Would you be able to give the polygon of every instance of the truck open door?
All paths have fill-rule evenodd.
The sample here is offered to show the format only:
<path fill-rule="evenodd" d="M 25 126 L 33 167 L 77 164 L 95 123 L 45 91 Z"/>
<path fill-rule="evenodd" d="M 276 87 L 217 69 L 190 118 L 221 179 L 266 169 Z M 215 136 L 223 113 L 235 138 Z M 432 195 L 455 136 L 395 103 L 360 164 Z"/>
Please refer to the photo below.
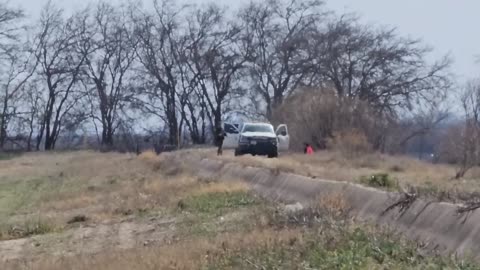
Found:
<path fill-rule="evenodd" d="M 238 147 L 238 143 L 240 131 L 239 130 L 239 126 L 238 124 L 224 123 L 224 127 L 223 127 L 226 134 L 226 137 L 224 138 L 223 147 L 225 149 L 234 149 Z"/>
<path fill-rule="evenodd" d="M 282 124 L 280 125 L 279 125 L 276 131 L 276 133 L 278 140 L 278 150 L 281 151 L 288 151 L 289 149 L 289 141 L 290 143 L 288 129 L 287 125 L 283 124 Z"/>

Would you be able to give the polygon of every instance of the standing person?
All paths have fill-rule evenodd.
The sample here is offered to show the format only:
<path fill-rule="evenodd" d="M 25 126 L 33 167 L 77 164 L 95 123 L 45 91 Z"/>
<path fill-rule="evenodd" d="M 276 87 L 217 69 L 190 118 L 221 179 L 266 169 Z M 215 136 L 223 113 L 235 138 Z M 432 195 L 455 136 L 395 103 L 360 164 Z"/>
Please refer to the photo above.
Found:
<path fill-rule="evenodd" d="M 223 154 L 223 142 L 225 137 L 227 136 L 223 129 L 220 129 L 217 135 L 217 136 L 216 140 L 218 145 L 217 155 L 220 156 Z"/>

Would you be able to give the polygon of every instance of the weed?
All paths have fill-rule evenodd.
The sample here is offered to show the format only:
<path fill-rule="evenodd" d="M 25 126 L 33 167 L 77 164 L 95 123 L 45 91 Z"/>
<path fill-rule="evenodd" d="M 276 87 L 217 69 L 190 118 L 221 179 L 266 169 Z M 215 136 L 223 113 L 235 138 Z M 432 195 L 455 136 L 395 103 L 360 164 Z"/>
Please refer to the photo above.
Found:
<path fill-rule="evenodd" d="M 11 160 L 20 156 L 21 156 L 21 153 L 12 153 L 4 152 L 0 152 L 0 161 L 5 160 Z"/>
<path fill-rule="evenodd" d="M 183 171 L 184 170 L 180 167 L 173 166 L 175 167 L 169 167 L 165 168 L 162 172 L 164 175 L 172 177 L 180 175 Z"/>
<path fill-rule="evenodd" d="M 270 209 L 263 209 L 263 213 L 267 214 L 268 224 L 272 227 L 280 229 L 285 228 L 305 227 L 312 228 L 317 226 L 328 227 L 343 227 L 350 221 L 349 216 L 350 208 L 342 195 L 338 194 L 331 194 L 333 195 L 326 196 L 319 200 L 318 204 L 311 207 L 304 208 L 296 211 L 273 211 Z"/>
<path fill-rule="evenodd" d="M 330 217 L 337 220 L 343 220 L 347 218 L 350 212 L 351 208 L 344 195 L 340 193 L 333 193 L 320 198 L 318 208 L 323 210 L 326 217 Z"/>
<path fill-rule="evenodd" d="M 360 182 L 368 186 L 372 187 L 390 189 L 394 189 L 398 187 L 398 185 L 396 181 L 389 176 L 389 174 L 384 173 L 380 173 L 378 174 L 374 174 L 370 176 L 366 177 L 361 177 Z"/>
<path fill-rule="evenodd" d="M 0 218 L 2 214 L 9 215 L 14 213 L 21 209 L 27 208 L 34 205 L 43 196 L 47 193 L 50 194 L 59 188 L 55 186 L 55 182 L 54 178 L 41 177 L 21 181 L 16 179 L 5 181 L 0 181 Z"/>
<path fill-rule="evenodd" d="M 79 215 L 72 217 L 67 223 L 67 224 L 71 224 L 85 222 L 87 221 L 87 217 L 84 215 Z"/>
<path fill-rule="evenodd" d="M 396 164 L 396 165 L 391 166 L 389 169 L 391 172 L 403 172 L 406 170 L 401 166 Z"/>
<path fill-rule="evenodd" d="M 149 216 L 151 209 L 145 208 L 138 208 L 136 212 L 136 215 L 139 217 L 145 217 Z"/>
<path fill-rule="evenodd" d="M 343 228 L 341 229 L 322 229 L 320 233 L 314 233 L 304 232 L 284 240 L 276 238 L 266 242 L 236 250 L 227 250 L 210 260 L 208 269 L 326 269 L 403 269 L 480 269 L 476 265 L 465 262 L 458 262 L 449 258 L 423 256 L 418 253 L 415 245 L 404 241 L 392 233 L 379 231 L 372 232 L 367 228 Z"/>
<path fill-rule="evenodd" d="M 35 235 L 39 235 L 51 233 L 59 230 L 59 228 L 53 225 L 49 222 L 44 221 L 40 220 L 31 220 L 33 221 L 28 221 L 23 224 L 19 225 L 5 225 L 0 228 L 0 240 L 7 240 L 24 238 L 29 237 Z"/>
<path fill-rule="evenodd" d="M 222 214 L 224 209 L 235 209 L 255 204 L 257 203 L 256 199 L 252 195 L 247 192 L 241 191 L 235 192 L 222 192 L 208 193 L 190 197 L 182 201 L 181 206 L 186 210 L 198 213 L 213 214 Z"/>
<path fill-rule="evenodd" d="M 199 183 L 203 183 L 207 184 L 219 182 L 217 181 L 219 180 L 213 177 L 198 177 L 198 181 Z"/>
<path fill-rule="evenodd" d="M 120 208 L 116 208 L 113 212 L 113 214 L 118 215 L 128 216 L 133 214 L 134 213 L 132 209 L 126 209 Z"/>
<path fill-rule="evenodd" d="M 415 188 L 417 193 L 421 196 L 427 198 L 436 198 L 440 201 L 455 201 L 455 199 L 453 195 L 454 191 L 443 190 L 442 187 L 437 186 L 430 182 L 428 182 L 423 186 L 417 187 Z"/>
<path fill-rule="evenodd" d="M 298 211 L 285 213 L 286 214 L 278 214 L 274 213 L 271 217 L 270 224 L 274 226 L 279 228 L 303 226 L 312 227 L 321 223 L 324 217 L 322 209 L 312 208 L 307 208 Z"/>

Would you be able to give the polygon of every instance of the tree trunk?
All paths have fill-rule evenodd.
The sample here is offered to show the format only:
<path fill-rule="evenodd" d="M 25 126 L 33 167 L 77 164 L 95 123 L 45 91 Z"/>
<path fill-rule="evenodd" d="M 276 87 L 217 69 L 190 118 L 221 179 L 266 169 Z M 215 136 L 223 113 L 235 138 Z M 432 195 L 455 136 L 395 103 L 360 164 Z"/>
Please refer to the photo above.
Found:
<path fill-rule="evenodd" d="M 0 121 L 1 121 L 0 126 L 0 149 L 3 150 L 4 148 L 5 143 L 7 135 L 7 121 L 8 115 L 7 117 L 8 105 L 8 91 L 7 91 L 3 105 L 2 113 Z"/>
<path fill-rule="evenodd" d="M 5 143 L 7 135 L 6 124 L 7 119 L 5 114 L 2 114 L 0 121 L 0 150 L 4 150 Z"/>
<path fill-rule="evenodd" d="M 45 136 L 45 151 L 49 151 L 54 150 L 55 144 L 55 140 L 53 134 L 49 134 L 48 136 Z"/>
<path fill-rule="evenodd" d="M 111 119 L 107 118 L 103 121 L 102 122 L 102 139 L 101 143 L 102 145 L 110 148 L 113 147 L 114 143 L 114 137 L 113 124 Z"/>
<path fill-rule="evenodd" d="M 45 127 L 45 123 L 42 123 L 38 134 L 37 133 L 36 144 L 36 151 L 40 151 L 40 146 L 43 138 Z"/>
<path fill-rule="evenodd" d="M 102 140 L 101 144 L 108 147 L 113 147 L 114 144 L 113 135 L 111 132 L 105 131 L 107 132 L 102 133 Z"/>
<path fill-rule="evenodd" d="M 29 134 L 27 140 L 27 150 L 28 152 L 32 151 L 32 145 L 31 145 L 33 133 L 33 124 L 30 124 L 30 129 Z"/>
<path fill-rule="evenodd" d="M 45 113 L 44 122 L 42 126 L 42 131 L 41 135 L 42 137 L 43 136 L 43 132 L 45 132 L 45 148 L 44 146 L 45 151 L 48 151 L 53 150 L 54 146 L 55 134 L 54 129 L 55 131 L 55 123 L 52 131 L 51 127 L 51 123 L 53 115 L 55 102 L 56 98 L 54 90 L 50 90 L 49 95 L 49 99 L 47 103 L 47 109 Z M 41 136 L 37 143 L 37 148 L 39 148 L 39 145 L 41 141 Z M 53 86 L 49 86 L 50 89 L 53 89 Z"/>
<path fill-rule="evenodd" d="M 216 110 L 213 112 L 214 116 L 214 135 L 215 145 L 218 145 L 219 141 L 218 140 L 218 136 L 217 136 L 222 130 L 222 117 L 221 104 L 217 104 Z"/>
<path fill-rule="evenodd" d="M 42 139 L 43 136 L 40 134 L 39 133 L 36 137 L 36 148 L 35 146 L 36 151 L 40 151 L 40 147 Z"/>
<path fill-rule="evenodd" d="M 169 130 L 169 134 L 168 143 L 171 145 L 177 146 L 178 148 L 178 141 L 179 137 L 178 130 L 178 124 L 175 107 L 175 98 L 171 96 L 169 97 L 167 101 L 167 105 L 166 116 L 168 123 Z M 173 95 L 175 95 L 174 92 Z"/>

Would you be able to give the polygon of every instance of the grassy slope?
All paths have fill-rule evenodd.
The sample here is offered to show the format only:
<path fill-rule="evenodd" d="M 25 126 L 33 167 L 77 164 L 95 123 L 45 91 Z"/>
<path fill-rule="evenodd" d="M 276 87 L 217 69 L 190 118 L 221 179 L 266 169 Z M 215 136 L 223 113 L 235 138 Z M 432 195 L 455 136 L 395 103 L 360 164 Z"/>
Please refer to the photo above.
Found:
<path fill-rule="evenodd" d="M 117 154 L 101 154 L 89 152 L 26 155 L 10 160 L 0 161 L 0 212 L 4 238 L 15 238 L 41 234 L 48 238 L 63 231 L 76 230 L 75 226 L 68 225 L 67 221 L 79 213 L 85 214 L 88 219 L 86 225 L 93 227 L 104 224 L 110 227 L 130 219 L 142 222 L 163 216 L 173 217 L 175 221 L 170 231 L 170 241 L 151 246 L 139 244 L 130 249 L 121 250 L 114 244 L 105 244 L 102 250 L 90 255 L 83 254 L 84 250 L 67 257 L 59 257 L 44 253 L 33 257 L 26 253 L 21 261 L 10 262 L 6 269 L 246 269 L 480 269 L 476 266 L 447 258 L 422 255 L 415 244 L 404 241 L 391 233 L 364 225 L 352 224 L 348 218 L 347 207 L 341 198 L 324 198 L 315 208 L 291 214 L 285 213 L 279 208 L 254 196 L 243 183 L 227 184 L 213 181 L 209 182 L 184 173 L 180 169 L 164 166 L 164 158 L 147 153 L 139 157 Z M 23 235 L 11 230 L 12 226 L 22 228 Z M 51 247 L 41 245 L 36 249 L 47 249 Z"/>
<path fill-rule="evenodd" d="M 463 201 L 468 200 L 480 193 L 480 168 L 474 168 L 462 180 L 455 180 L 451 179 L 455 175 L 456 167 L 442 164 L 434 164 L 402 156 L 392 156 L 377 154 L 370 154 L 348 158 L 338 152 L 320 151 L 311 156 L 299 154 L 285 154 L 276 159 L 271 159 L 250 156 L 236 157 L 228 151 L 221 157 L 217 157 L 214 151 L 209 149 L 185 151 L 185 155 L 220 159 L 226 161 L 232 161 L 251 166 L 263 167 L 324 179 L 353 182 L 368 184 L 363 180 L 378 175 L 387 175 L 391 183 L 387 188 L 391 190 L 402 190 L 412 187 L 416 188 L 418 193 L 427 196 L 434 196 L 442 200 L 454 201 L 458 200 Z"/>

